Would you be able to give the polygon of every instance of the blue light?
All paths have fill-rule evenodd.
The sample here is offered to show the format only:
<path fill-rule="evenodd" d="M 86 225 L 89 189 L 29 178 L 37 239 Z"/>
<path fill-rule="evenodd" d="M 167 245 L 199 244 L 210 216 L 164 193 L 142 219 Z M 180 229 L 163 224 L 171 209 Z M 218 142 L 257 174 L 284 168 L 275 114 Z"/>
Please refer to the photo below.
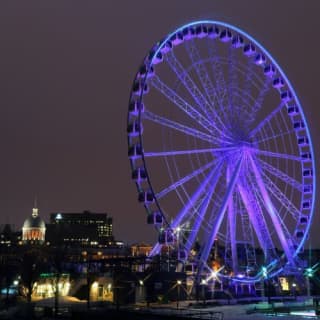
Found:
<path fill-rule="evenodd" d="M 8 291 L 7 293 L 7 288 L 5 288 L 1 289 L 1 293 L 2 295 L 6 295 L 8 293 L 9 295 L 13 295 L 18 293 L 17 289 L 15 288 L 10 287 L 8 290 Z"/>
<path fill-rule="evenodd" d="M 168 35 L 161 43 L 155 52 L 151 60 L 151 66 L 154 59 L 167 41 L 178 32 L 182 32 L 186 28 L 204 24 L 211 24 L 221 26 L 234 31 L 242 35 L 243 35 L 262 51 L 264 54 L 272 63 L 278 70 L 281 76 L 287 84 L 287 85 L 295 100 L 300 111 L 302 117 L 305 124 L 307 123 L 301 104 L 295 92 L 291 83 L 280 66 L 278 64 L 271 55 L 267 49 L 247 33 L 239 28 L 224 22 L 212 20 L 202 20 L 191 22 L 180 27 L 173 32 Z M 311 152 L 311 158 L 313 170 L 313 182 L 314 194 L 316 194 L 316 170 L 314 152 L 309 127 L 306 125 L 304 129 L 306 130 L 309 141 L 310 148 Z M 301 250 L 302 246 L 303 246 L 310 229 L 311 223 L 309 223 L 306 227 L 304 234 L 292 258 L 296 256 Z M 310 213 L 310 220 L 311 222 L 314 214 L 315 200 L 315 195 L 312 199 L 312 203 Z"/>

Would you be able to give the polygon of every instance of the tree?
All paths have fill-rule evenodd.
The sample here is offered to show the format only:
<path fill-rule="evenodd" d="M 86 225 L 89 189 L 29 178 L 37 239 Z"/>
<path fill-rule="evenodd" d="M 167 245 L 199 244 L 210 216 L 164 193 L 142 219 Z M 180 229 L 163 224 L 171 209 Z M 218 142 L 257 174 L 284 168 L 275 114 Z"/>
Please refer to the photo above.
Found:
<path fill-rule="evenodd" d="M 16 258 L 12 253 L 10 249 L 11 248 L 4 248 L 7 250 L 1 250 L 0 265 L 0 276 L 1 288 L 5 288 L 6 290 L 6 307 L 8 307 L 9 303 L 9 293 L 10 287 L 13 283 L 14 279 L 18 278 L 17 277 L 18 271 L 18 263 Z"/>
<path fill-rule="evenodd" d="M 61 244 L 56 247 L 53 248 L 51 252 L 52 263 L 55 273 L 55 317 L 59 316 L 58 315 L 59 305 L 59 293 L 60 295 L 59 288 L 59 284 L 63 271 L 65 259 L 65 250 L 64 246 Z"/>
<path fill-rule="evenodd" d="M 41 261 L 41 256 L 39 251 L 37 250 L 29 250 L 25 252 L 24 253 L 22 257 L 21 272 L 21 278 L 22 284 L 26 287 L 27 291 L 26 295 L 27 299 L 27 301 L 30 305 L 31 301 L 33 288 L 34 284 L 39 277 L 40 273 Z"/>

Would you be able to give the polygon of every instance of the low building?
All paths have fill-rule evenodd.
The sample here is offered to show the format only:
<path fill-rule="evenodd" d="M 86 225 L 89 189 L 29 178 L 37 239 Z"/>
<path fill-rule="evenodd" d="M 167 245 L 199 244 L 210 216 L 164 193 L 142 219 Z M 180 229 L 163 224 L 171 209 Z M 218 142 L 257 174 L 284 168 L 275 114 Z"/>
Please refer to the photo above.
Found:
<path fill-rule="evenodd" d="M 144 243 L 139 243 L 131 245 L 131 256 L 134 257 L 149 256 L 150 253 L 153 247 L 151 245 Z"/>
<path fill-rule="evenodd" d="M 64 244 L 70 246 L 88 246 L 107 245 L 113 242 L 112 218 L 107 215 L 107 213 L 93 213 L 89 211 L 85 211 L 81 213 L 52 213 L 50 216 L 50 224 L 47 225 L 47 235 L 46 239 L 51 245 Z"/>

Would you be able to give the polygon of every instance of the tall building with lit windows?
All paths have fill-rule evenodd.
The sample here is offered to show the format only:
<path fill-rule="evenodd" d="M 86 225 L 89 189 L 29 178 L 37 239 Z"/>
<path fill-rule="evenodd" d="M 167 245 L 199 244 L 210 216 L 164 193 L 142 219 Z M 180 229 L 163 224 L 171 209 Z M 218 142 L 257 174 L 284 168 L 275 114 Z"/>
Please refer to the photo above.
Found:
<path fill-rule="evenodd" d="M 70 245 L 87 245 L 91 246 L 100 245 L 106 245 L 113 240 L 112 217 L 110 217 L 105 213 L 94 213 L 89 211 L 85 211 L 81 213 L 67 213 L 59 212 L 50 214 L 50 223 L 47 227 L 47 241 L 53 244 L 58 242 Z"/>

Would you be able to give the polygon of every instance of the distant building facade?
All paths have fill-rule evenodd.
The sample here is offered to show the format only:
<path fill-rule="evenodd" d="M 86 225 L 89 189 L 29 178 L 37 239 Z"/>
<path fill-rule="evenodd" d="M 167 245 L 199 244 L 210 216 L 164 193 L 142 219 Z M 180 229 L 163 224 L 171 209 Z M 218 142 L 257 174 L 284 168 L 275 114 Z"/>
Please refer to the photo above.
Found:
<path fill-rule="evenodd" d="M 151 245 L 144 243 L 137 243 L 139 244 L 135 244 L 131 245 L 131 255 L 132 257 L 147 256 L 145 257 L 149 256 L 150 252 L 151 252 L 153 247 Z"/>
<path fill-rule="evenodd" d="M 38 207 L 37 209 L 36 207 L 32 209 L 32 215 L 25 220 L 22 229 L 22 242 L 25 244 L 42 244 L 45 242 L 46 226 L 44 220 L 39 216 L 38 211 Z"/>
<path fill-rule="evenodd" d="M 21 243 L 22 235 L 21 230 L 17 231 L 15 230 L 15 226 L 10 224 L 1 224 L 0 227 L 0 247 L 8 247 L 17 245 L 20 241 Z"/>
<path fill-rule="evenodd" d="M 81 213 L 64 213 L 62 212 L 50 214 L 50 224 L 47 225 L 47 235 L 46 239 L 49 243 L 54 244 L 62 243 L 70 246 L 87 245 L 91 246 L 100 245 L 106 245 L 114 240 L 113 235 L 112 222 L 112 218 L 107 215 L 107 213 L 94 213 L 89 211 L 85 211 Z"/>

